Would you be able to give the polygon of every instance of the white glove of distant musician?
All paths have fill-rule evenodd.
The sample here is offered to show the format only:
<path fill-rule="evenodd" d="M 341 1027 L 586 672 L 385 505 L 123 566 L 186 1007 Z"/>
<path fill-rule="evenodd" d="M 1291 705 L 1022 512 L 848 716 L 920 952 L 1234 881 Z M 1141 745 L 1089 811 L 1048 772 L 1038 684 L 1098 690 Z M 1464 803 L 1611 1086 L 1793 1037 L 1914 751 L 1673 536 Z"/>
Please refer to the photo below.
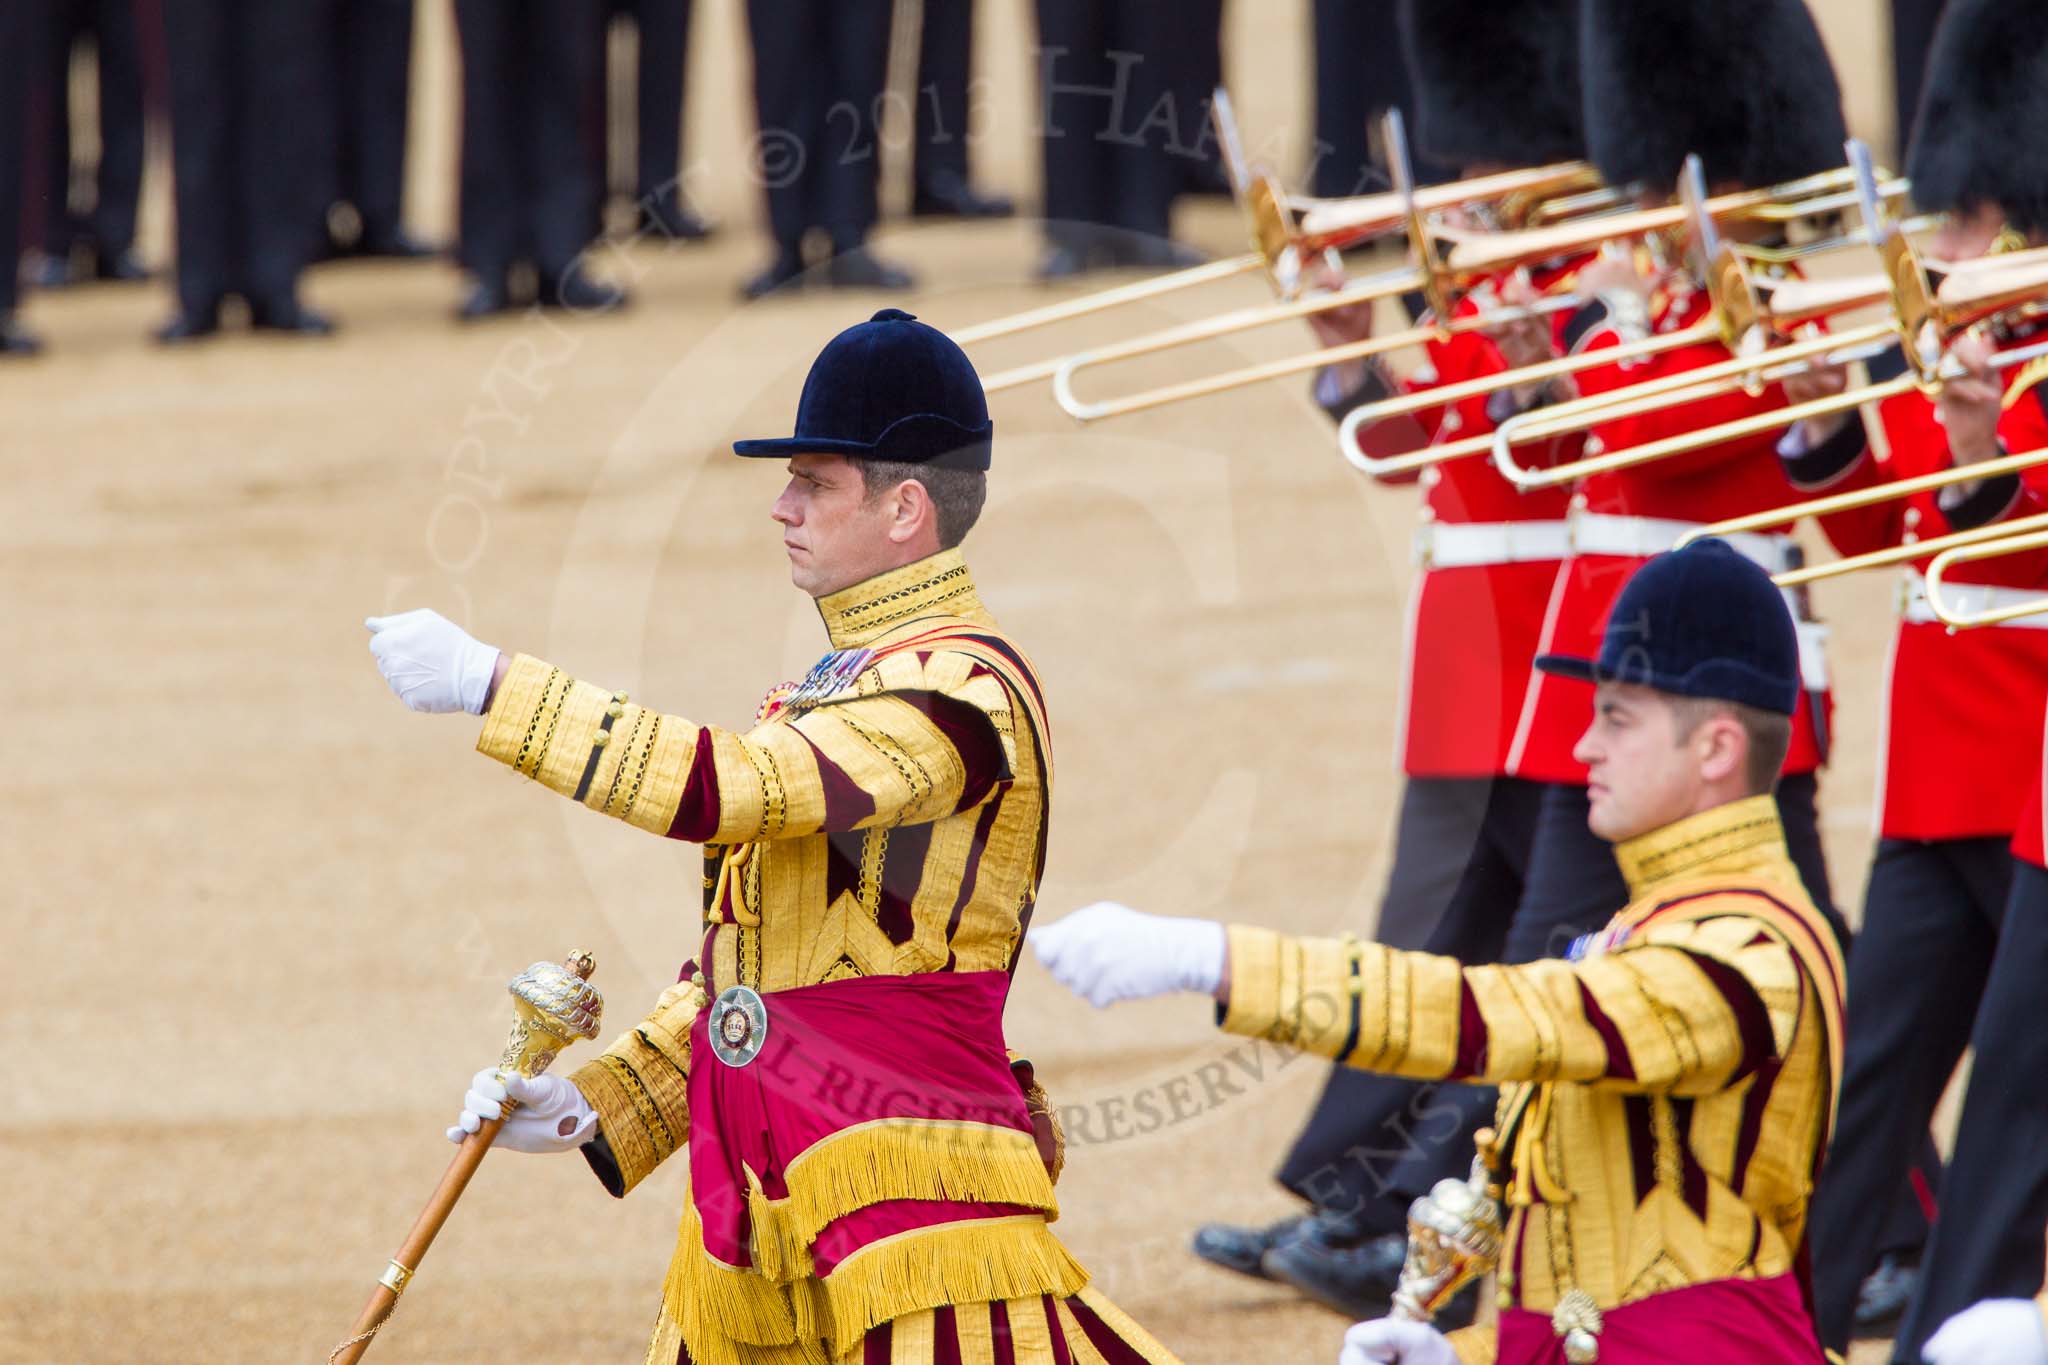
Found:
<path fill-rule="evenodd" d="M 521 1152 L 544 1153 L 571 1151 L 587 1142 L 598 1121 L 596 1113 L 573 1083 L 565 1078 L 545 1074 L 529 1078 L 488 1068 L 476 1073 L 464 1098 L 464 1109 L 446 1135 L 451 1142 L 460 1144 L 466 1135 L 477 1131 L 482 1121 L 503 1116 L 502 1102 L 509 1097 L 517 1105 L 499 1132 L 494 1145 Z"/>
<path fill-rule="evenodd" d="M 1427 1324 L 1388 1318 L 1359 1323 L 1347 1330 L 1339 1365 L 1459 1365 L 1458 1356 L 1446 1337 Z"/>
<path fill-rule="evenodd" d="M 371 634 L 370 647 L 379 669 L 394 693 L 413 711 L 435 713 L 467 712 L 481 715 L 500 651 L 477 641 L 459 627 L 431 609 L 418 609 L 391 616 L 365 618 Z"/>
<path fill-rule="evenodd" d="M 2048 1329 L 2039 1303 L 2018 1299 L 1992 1299 L 1979 1302 L 1947 1319 L 1922 1350 L 1929 1365 L 2048 1365 Z"/>
<path fill-rule="evenodd" d="M 1027 937 L 1041 963 L 1059 982 L 1100 1009 L 1116 1002 L 1185 991 L 1213 994 L 1220 985 L 1226 961 L 1225 927 L 1213 921 L 1146 914 L 1115 902 L 1094 903 L 1049 925 L 1033 926 Z"/>

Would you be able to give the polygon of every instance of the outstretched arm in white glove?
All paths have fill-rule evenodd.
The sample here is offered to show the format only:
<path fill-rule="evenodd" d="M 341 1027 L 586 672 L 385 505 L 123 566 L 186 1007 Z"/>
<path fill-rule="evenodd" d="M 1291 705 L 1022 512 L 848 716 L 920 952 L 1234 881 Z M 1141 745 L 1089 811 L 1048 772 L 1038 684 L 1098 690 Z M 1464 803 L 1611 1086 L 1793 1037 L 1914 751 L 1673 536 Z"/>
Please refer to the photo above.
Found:
<path fill-rule="evenodd" d="M 1426 1324 L 1389 1318 L 1359 1323 L 1350 1328 L 1346 1334 L 1339 1365 L 1460 1365 L 1457 1353 L 1445 1336 Z"/>
<path fill-rule="evenodd" d="M 370 647 L 380 671 L 395 694 L 412 710 L 433 713 L 465 712 L 483 714 L 500 658 L 498 649 L 481 643 L 431 609 L 419 609 L 391 616 L 366 618 L 365 625 L 371 632 Z"/>
<path fill-rule="evenodd" d="M 483 1120 L 502 1118 L 507 1097 L 516 1105 L 500 1130 L 494 1145 L 521 1152 L 542 1153 L 572 1151 L 590 1140 L 599 1120 L 594 1110 L 570 1080 L 545 1074 L 529 1078 L 485 1068 L 473 1077 L 456 1124 L 446 1131 L 449 1141 L 459 1144 L 467 1134 L 476 1132 Z"/>
<path fill-rule="evenodd" d="M 1097 902 L 1048 925 L 1034 925 L 1027 936 L 1040 962 L 1061 983 L 1099 1008 L 1121 1001 L 1179 992 L 1217 993 L 1224 982 L 1227 963 L 1227 941 L 1223 925 L 1207 920 L 1150 915 L 1114 902 Z"/>
<path fill-rule="evenodd" d="M 2048 1322 L 2044 1322 L 2042 1305 L 2034 1301 L 2017 1299 L 1982 1300 L 1948 1319 L 1927 1343 L 1922 1352 L 1929 1365 L 2048 1365 Z"/>

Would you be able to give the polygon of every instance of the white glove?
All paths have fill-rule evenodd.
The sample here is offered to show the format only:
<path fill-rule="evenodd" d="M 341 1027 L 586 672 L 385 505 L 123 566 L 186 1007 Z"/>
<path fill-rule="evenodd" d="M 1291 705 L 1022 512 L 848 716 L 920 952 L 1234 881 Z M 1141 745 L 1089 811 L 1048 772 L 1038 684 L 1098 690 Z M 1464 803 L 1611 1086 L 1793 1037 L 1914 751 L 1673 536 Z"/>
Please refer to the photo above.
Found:
<path fill-rule="evenodd" d="M 1983 1300 L 1949 1318 L 1926 1344 L 1922 1353 L 1929 1365 L 2048 1365 L 2048 1330 L 2041 1307 L 2033 1301 L 2017 1299 Z"/>
<path fill-rule="evenodd" d="M 1097 902 L 1050 924 L 1031 928 L 1028 937 L 1041 964 L 1062 984 L 1100 1009 L 1118 1001 L 1145 998 L 1180 991 L 1213 994 L 1220 984 L 1225 965 L 1227 942 L 1223 925 L 1212 921 L 1146 914 L 1114 902 Z"/>
<path fill-rule="evenodd" d="M 509 1097 L 517 1105 L 499 1132 L 494 1145 L 527 1153 L 553 1153 L 573 1150 L 588 1141 L 598 1121 L 596 1113 L 574 1084 L 565 1078 L 545 1074 L 530 1078 L 486 1068 L 473 1077 L 457 1122 L 445 1133 L 451 1142 L 460 1144 L 466 1135 L 477 1131 L 483 1120 L 499 1118 L 503 1113 L 501 1102 Z"/>
<path fill-rule="evenodd" d="M 1458 1356 L 1446 1337 L 1427 1324 L 1388 1318 L 1355 1324 L 1347 1331 L 1339 1365 L 1459 1365 Z"/>
<path fill-rule="evenodd" d="M 481 715 L 500 651 L 482 644 L 432 609 L 418 609 L 392 616 L 366 618 L 365 624 L 372 634 L 370 646 L 381 673 L 394 693 L 413 711 L 434 713 L 467 712 Z"/>

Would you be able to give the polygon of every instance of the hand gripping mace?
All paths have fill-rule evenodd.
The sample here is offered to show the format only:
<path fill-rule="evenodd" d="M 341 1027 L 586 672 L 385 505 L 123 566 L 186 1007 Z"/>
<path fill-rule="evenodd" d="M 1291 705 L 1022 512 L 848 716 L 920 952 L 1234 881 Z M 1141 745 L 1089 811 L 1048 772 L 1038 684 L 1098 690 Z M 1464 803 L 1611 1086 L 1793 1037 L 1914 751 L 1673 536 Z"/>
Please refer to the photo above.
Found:
<path fill-rule="evenodd" d="M 604 1006 L 600 994 L 587 983 L 596 965 L 588 952 L 572 951 L 562 964 L 538 961 L 508 983 L 517 1015 L 497 1068 L 531 1078 L 545 1071 L 562 1049 L 579 1039 L 596 1038 Z M 367 1351 L 371 1340 L 388 1319 L 423 1258 L 502 1127 L 504 1118 L 482 1121 L 477 1132 L 467 1135 L 397 1254 L 390 1261 L 348 1339 L 330 1353 L 328 1365 L 354 1365 Z M 508 1115 L 514 1104 L 508 1099 L 502 1106 Z"/>

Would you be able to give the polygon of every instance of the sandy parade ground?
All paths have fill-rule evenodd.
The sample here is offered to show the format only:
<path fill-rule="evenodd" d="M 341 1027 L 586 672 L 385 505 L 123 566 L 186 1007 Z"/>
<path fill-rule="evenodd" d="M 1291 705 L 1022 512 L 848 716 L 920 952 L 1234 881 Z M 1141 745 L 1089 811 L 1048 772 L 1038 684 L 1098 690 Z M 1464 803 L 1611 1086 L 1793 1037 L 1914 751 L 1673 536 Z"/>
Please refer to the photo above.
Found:
<path fill-rule="evenodd" d="M 826 338 L 883 301 L 822 292 L 740 309 L 734 285 L 761 261 L 738 6 L 700 6 L 688 121 L 695 196 L 727 229 L 705 248 L 623 245 L 594 259 L 636 294 L 623 316 L 453 325 L 458 279 L 445 265 L 323 267 L 307 294 L 344 324 L 331 342 L 224 341 L 164 354 L 143 339 L 170 307 L 165 289 L 80 291 L 28 306 L 52 354 L 0 372 L 0 445 L 9 474 L 0 559 L 12 637 L 4 859 L 6 1102 L 0 1105 L 0 1362 L 318 1361 L 341 1335 L 452 1151 L 441 1138 L 471 1071 L 495 1058 L 509 1015 L 502 982 L 532 959 L 590 948 L 615 1030 L 636 1019 L 694 946 L 697 854 L 576 810 L 472 755 L 474 720 L 411 716 L 389 697 L 364 647 L 363 615 L 431 604 L 479 635 L 697 719 L 742 722 L 769 683 L 800 674 L 824 645 L 766 516 L 778 472 L 728 458 L 732 438 L 786 433 L 807 363 Z M 969 548 L 987 600 L 1044 672 L 1058 745 L 1059 785 L 1042 917 L 1100 898 L 1310 931 L 1369 930 L 1389 854 L 1412 491 L 1374 489 L 1347 468 L 1300 381 L 1082 429 L 1036 390 L 999 396 L 992 505 Z M 1334 1361 L 1344 1321 L 1285 1292 L 1214 1272 L 1185 1251 L 1198 1222 L 1271 1219 L 1289 1206 L 1267 1175 L 1318 1088 L 1323 1064 L 1219 1037 L 1195 1000 L 1089 1011 L 1027 961 L 1017 973 L 1008 1030 L 1069 1114 L 1061 1232 L 1110 1294 L 1192 1362 Z M 388 1362 L 637 1361 L 675 1228 L 682 1162 L 621 1204 L 605 1198 L 579 1160 L 491 1157 L 371 1358 Z M 1833 634 L 1838 736 L 1822 799 L 1838 899 L 1860 900 L 1892 584 L 1880 576 L 1815 592 Z M 923 277 L 906 308 L 955 327 L 1039 303 L 1030 225 L 922 226 L 898 220 L 876 242 Z M 1306 3 L 1231 6 L 1230 79 L 1256 147 L 1293 169 L 1305 153 Z M 986 4 L 979 162 L 993 185 L 1033 194 L 1028 5 Z M 423 3 L 412 217 L 439 237 L 452 229 L 453 58 L 445 3 Z M 1878 6 L 1831 0 L 1825 14 L 1858 129 L 1889 143 Z M 1255 278 L 1066 329 L 1064 342 L 1099 340 L 1262 297 Z M 1163 377 L 1299 347 L 1285 327 L 1129 375 Z M 1242 249 L 1234 211 L 1209 202 L 1184 213 L 1187 238 L 1218 254 Z M 168 257 L 166 183 L 151 179 L 151 258 Z M 1044 342 L 1021 338 L 975 352 L 990 368 L 1034 357 Z"/>

